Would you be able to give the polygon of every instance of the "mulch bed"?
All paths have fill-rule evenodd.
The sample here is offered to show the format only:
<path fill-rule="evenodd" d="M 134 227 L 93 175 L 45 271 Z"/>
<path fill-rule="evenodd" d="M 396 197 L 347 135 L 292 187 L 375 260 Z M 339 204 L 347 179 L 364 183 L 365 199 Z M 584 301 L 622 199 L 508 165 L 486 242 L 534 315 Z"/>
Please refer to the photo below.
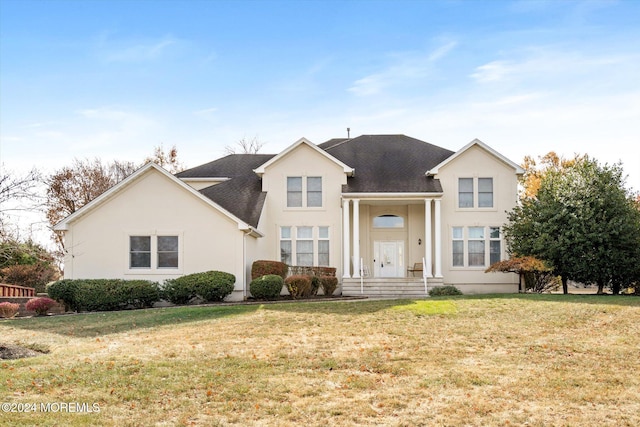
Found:
<path fill-rule="evenodd" d="M 45 353 L 37 351 L 24 347 L 19 346 L 0 343 L 0 359 L 8 360 L 12 359 L 16 359 L 39 356 Z"/>

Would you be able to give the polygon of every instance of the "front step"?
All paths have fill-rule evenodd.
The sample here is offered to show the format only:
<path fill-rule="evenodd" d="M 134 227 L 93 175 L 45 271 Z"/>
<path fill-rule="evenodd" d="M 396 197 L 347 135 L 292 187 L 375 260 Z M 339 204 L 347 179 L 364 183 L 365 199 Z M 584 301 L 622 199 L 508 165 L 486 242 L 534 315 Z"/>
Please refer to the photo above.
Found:
<path fill-rule="evenodd" d="M 342 295 L 347 296 L 354 296 L 393 297 L 399 298 L 410 297 L 424 297 L 429 295 L 425 292 L 424 280 L 411 278 L 367 278 L 361 283 L 360 279 L 344 278 L 342 285 Z M 442 286 L 442 279 L 432 279 L 428 280 L 428 287 L 438 286 Z"/>

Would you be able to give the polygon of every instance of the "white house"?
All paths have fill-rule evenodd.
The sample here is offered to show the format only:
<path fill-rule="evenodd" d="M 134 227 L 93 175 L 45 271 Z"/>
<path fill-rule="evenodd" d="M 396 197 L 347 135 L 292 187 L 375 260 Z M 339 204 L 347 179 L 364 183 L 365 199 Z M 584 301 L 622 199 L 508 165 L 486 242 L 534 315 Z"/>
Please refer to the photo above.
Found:
<path fill-rule="evenodd" d="M 316 265 L 336 267 L 343 295 L 424 296 L 426 286 L 452 284 L 466 293 L 518 292 L 518 278 L 512 274 L 484 274 L 484 270 L 492 263 L 507 256 L 501 230 L 509 211 L 517 204 L 517 178 L 524 170 L 477 139 L 455 152 L 403 135 L 365 135 L 348 139 L 335 139 L 316 145 L 303 138 L 276 155 L 237 153 L 173 175 L 151 162 L 55 226 L 65 236 L 65 278 L 144 278 L 158 281 L 207 270 L 225 271 L 236 275 L 235 291 L 228 299 L 240 300 L 247 297 L 252 262 L 261 259 L 281 260 L 291 265 Z"/>

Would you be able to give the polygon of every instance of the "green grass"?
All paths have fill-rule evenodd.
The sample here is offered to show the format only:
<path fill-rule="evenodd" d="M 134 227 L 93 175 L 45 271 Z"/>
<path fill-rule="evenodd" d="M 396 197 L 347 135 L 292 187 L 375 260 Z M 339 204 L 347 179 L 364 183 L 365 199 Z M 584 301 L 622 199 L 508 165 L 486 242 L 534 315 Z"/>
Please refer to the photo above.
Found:
<path fill-rule="evenodd" d="M 403 426 L 426 425 L 531 425 L 589 425 L 640 426 L 640 377 L 635 369 L 640 343 L 640 299 L 634 297 L 566 295 L 491 295 L 413 300 L 357 301 L 171 308 L 0 321 L 0 341 L 12 344 L 20 342 L 51 352 L 34 358 L 0 362 L 0 402 L 27 403 L 56 402 L 85 402 L 99 404 L 100 413 L 0 413 L 1 425 L 100 426 L 233 425 L 380 425 Z"/>

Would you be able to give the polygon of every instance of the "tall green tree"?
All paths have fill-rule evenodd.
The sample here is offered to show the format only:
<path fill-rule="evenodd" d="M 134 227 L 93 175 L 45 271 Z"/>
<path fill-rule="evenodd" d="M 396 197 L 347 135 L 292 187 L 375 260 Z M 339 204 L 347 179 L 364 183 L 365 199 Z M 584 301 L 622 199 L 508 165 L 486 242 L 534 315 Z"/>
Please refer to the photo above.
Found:
<path fill-rule="evenodd" d="M 602 166 L 595 160 L 585 156 L 577 159 L 574 164 L 562 169 L 550 169 L 541 179 L 539 189 L 535 197 L 524 198 L 521 204 L 509 213 L 509 223 L 504 227 L 505 238 L 512 253 L 518 256 L 534 256 L 553 264 L 554 272 L 562 277 L 563 291 L 567 293 L 567 280 L 573 280 L 584 283 L 597 284 L 599 294 L 608 285 L 616 295 L 624 287 L 640 280 L 640 213 L 636 196 L 626 189 L 622 169 L 619 164 Z"/>

